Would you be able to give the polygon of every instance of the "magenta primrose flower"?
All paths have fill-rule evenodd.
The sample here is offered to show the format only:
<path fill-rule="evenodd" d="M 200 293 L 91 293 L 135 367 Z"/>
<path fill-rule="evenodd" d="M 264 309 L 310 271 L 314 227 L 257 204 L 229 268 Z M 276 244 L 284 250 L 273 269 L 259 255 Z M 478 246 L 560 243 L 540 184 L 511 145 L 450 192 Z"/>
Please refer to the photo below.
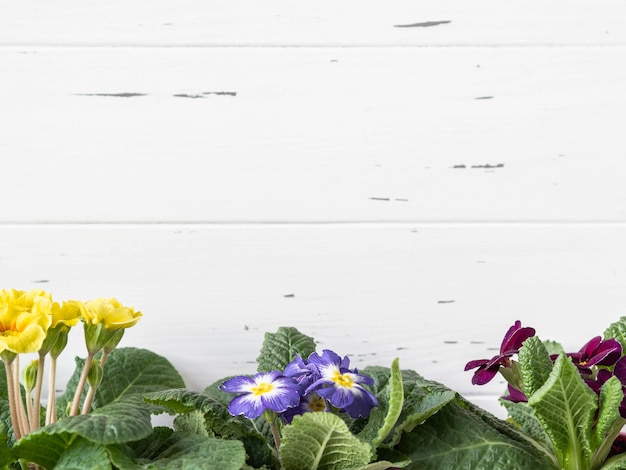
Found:
<path fill-rule="evenodd" d="M 516 388 L 509 384 L 508 385 L 508 395 L 500 397 L 504 400 L 510 401 L 516 403 L 524 402 L 528 402 L 528 399 L 524 393 Z"/>
<path fill-rule="evenodd" d="M 596 336 L 589 341 L 576 353 L 567 354 L 582 373 L 591 374 L 591 367 L 595 365 L 598 366 L 611 366 L 615 364 L 622 355 L 622 345 L 615 339 L 611 338 L 603 341 L 601 336 Z"/>
<path fill-rule="evenodd" d="M 225 381 L 220 387 L 221 390 L 231 393 L 240 393 L 229 403 L 229 411 L 233 416 L 242 415 L 251 419 L 257 418 L 267 410 L 281 413 L 288 409 L 299 405 L 302 387 L 293 379 L 285 376 L 279 371 L 270 371 L 256 374 L 252 377 L 242 376 L 235 377 Z"/>
<path fill-rule="evenodd" d="M 332 351 L 324 349 L 321 356 L 313 352 L 308 359 L 309 364 L 313 364 L 317 368 L 320 377 L 305 390 L 305 395 L 315 392 L 327 400 L 334 408 L 343 409 L 351 418 L 368 417 L 372 407 L 379 406 L 378 400 L 372 393 L 360 384 L 373 385 L 375 379 L 358 373 L 357 369 L 349 370 L 349 357 L 342 358 Z"/>
<path fill-rule="evenodd" d="M 477 368 L 472 378 L 473 385 L 484 385 L 493 379 L 498 372 L 501 366 L 510 367 L 510 357 L 518 353 L 524 341 L 530 337 L 535 336 L 535 329 L 531 327 L 522 327 L 521 323 L 518 319 L 514 325 L 509 328 L 502 342 L 499 354 L 490 359 L 482 359 L 469 361 L 466 365 L 464 370 L 466 371 Z"/>

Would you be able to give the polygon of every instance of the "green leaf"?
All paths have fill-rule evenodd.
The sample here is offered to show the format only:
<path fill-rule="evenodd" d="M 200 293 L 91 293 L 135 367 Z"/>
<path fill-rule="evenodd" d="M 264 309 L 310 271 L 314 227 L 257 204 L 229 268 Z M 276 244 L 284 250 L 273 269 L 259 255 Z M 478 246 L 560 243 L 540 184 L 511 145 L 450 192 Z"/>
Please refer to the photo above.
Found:
<path fill-rule="evenodd" d="M 296 328 L 290 327 L 280 327 L 276 333 L 265 333 L 263 345 L 257 359 L 259 372 L 264 372 L 272 370 L 281 370 L 299 354 L 304 358 L 308 358 L 311 353 L 315 351 L 315 343 L 313 339 L 299 332 Z"/>
<path fill-rule="evenodd" d="M 266 441 L 256 428 L 252 421 L 239 416 L 235 417 L 230 415 L 226 405 L 212 396 L 184 389 L 174 389 L 146 394 L 145 401 L 166 407 L 176 413 L 183 413 L 175 421 L 178 430 L 192 431 L 197 434 L 233 439 L 238 439 L 243 442 L 248 456 L 247 464 L 258 467 L 264 464 L 269 464 L 275 461 L 274 457 Z M 203 433 L 198 428 L 201 424 L 204 429 Z"/>
<path fill-rule="evenodd" d="M 402 370 L 404 398 L 403 406 L 394 428 L 386 444 L 390 446 L 396 445 L 402 437 L 403 433 L 409 432 L 435 414 L 456 397 L 456 393 L 438 382 L 427 380 L 411 370 Z"/>
<path fill-rule="evenodd" d="M 589 468 L 592 453 L 591 444 L 591 429 L 595 412 L 597 408 L 597 398 L 595 394 L 583 381 L 576 367 L 562 352 L 556 360 L 553 370 L 544 385 L 529 397 L 529 404 L 533 409 L 537 418 L 542 424 L 554 447 L 557 458 L 563 468 L 582 470 Z"/>
<path fill-rule="evenodd" d="M 357 439 L 349 430 L 345 422 L 337 416 L 331 413 L 305 413 L 304 415 L 295 417 L 291 425 L 283 427 L 283 440 L 280 448 L 283 465 L 285 470 L 330 470 L 353 469 L 366 466 L 370 462 L 371 446 Z"/>
<path fill-rule="evenodd" d="M 392 446 L 397 444 L 401 437 L 402 432 L 408 432 L 423 422 L 438 411 L 457 396 L 456 392 L 435 381 L 426 380 L 416 372 L 405 368 L 401 373 L 403 389 L 403 405 L 395 426 L 384 445 Z M 374 384 L 371 388 L 381 404 L 380 409 L 374 409 L 365 427 L 359 437 L 364 438 L 366 434 L 373 439 L 372 428 L 377 429 L 382 426 L 383 418 L 386 414 L 388 408 L 386 394 L 391 376 L 390 368 L 379 366 L 370 366 L 360 370 L 363 374 L 374 378 Z"/>
<path fill-rule="evenodd" d="M 215 437 L 215 434 L 209 431 L 205 425 L 205 418 L 203 413 L 196 410 L 176 416 L 173 423 L 175 431 L 185 432 L 210 437 Z"/>
<path fill-rule="evenodd" d="M 178 432 L 171 434 L 167 439 L 162 440 L 163 435 L 159 433 L 156 437 L 159 446 L 150 452 L 146 452 L 145 446 L 142 442 L 138 453 L 132 446 L 123 447 L 119 446 L 112 446 L 108 448 L 113 464 L 118 468 L 126 470 L 138 470 L 149 469 L 154 470 L 165 469 L 203 470 L 207 469 L 238 470 L 245 466 L 246 455 L 242 443 L 236 440 L 227 440 L 207 437 L 189 433 Z"/>
<path fill-rule="evenodd" d="M 626 470 L 626 453 L 621 453 L 607 460 L 601 468 L 603 470 Z"/>
<path fill-rule="evenodd" d="M 404 433 L 400 442 L 396 449 L 409 457 L 412 462 L 411 468 L 428 470 L 453 469 L 489 469 L 544 470 L 557 468 L 551 457 L 515 428 L 461 399 L 456 398 L 429 419 L 409 433 Z"/>
<path fill-rule="evenodd" d="M 621 417 L 619 408 L 624 396 L 621 383 L 617 377 L 613 376 L 608 381 L 604 383 L 600 390 L 599 407 L 592 436 L 592 443 L 594 452 L 592 460 L 592 468 L 598 468 L 605 460 L 612 449 L 612 445 L 626 423 L 625 419 Z"/>
<path fill-rule="evenodd" d="M 65 418 L 57 422 L 42 428 L 28 435 L 28 437 L 41 434 L 75 434 L 98 444 L 105 445 L 121 443 L 138 440 L 151 434 L 152 430 L 150 410 L 140 398 L 135 396 L 119 400 L 99 408 L 88 414 Z"/>
<path fill-rule="evenodd" d="M 0 468 L 4 469 L 9 464 L 17 460 L 14 456 L 11 447 L 8 445 L 0 445 Z M 7 434 L 7 427 L 1 424 L 0 425 L 0 442 L 7 442 L 8 439 Z"/>
<path fill-rule="evenodd" d="M 10 408 L 8 400 L 0 399 L 0 444 L 4 443 L 8 446 L 15 442 L 10 414 Z"/>
<path fill-rule="evenodd" d="M 15 455 L 28 462 L 33 462 L 39 465 L 50 469 L 54 468 L 65 452 L 78 437 L 72 434 L 64 432 L 54 433 L 43 432 L 39 430 L 22 437 L 19 441 L 13 448 Z"/>
<path fill-rule="evenodd" d="M 167 359 L 148 350 L 135 348 L 117 348 L 109 356 L 104 367 L 104 378 L 97 390 L 93 407 L 97 408 L 128 396 L 142 394 L 167 389 L 185 387 L 184 382 L 179 373 Z M 64 416 L 67 403 L 72 400 L 82 368 L 84 360 L 76 357 L 77 367 L 67 386 L 65 393 L 58 400 L 57 410 L 60 416 Z M 163 411 L 152 406 L 152 413 L 158 413 Z"/>
<path fill-rule="evenodd" d="M 80 470 L 84 469 L 97 470 L 111 470 L 112 466 L 109 459 L 109 455 L 105 447 L 97 445 L 85 439 L 77 438 L 67 447 L 54 466 L 54 470 Z"/>
<path fill-rule="evenodd" d="M 33 462 L 43 467 L 58 470 L 76 470 L 83 469 L 106 470 L 112 469 L 107 451 L 105 447 L 67 432 L 49 433 L 40 430 L 22 437 L 14 448 L 14 453 L 27 462 Z"/>
<path fill-rule="evenodd" d="M 411 464 L 411 460 L 405 455 L 401 453 L 394 449 L 386 448 L 379 448 L 377 454 L 378 452 L 378 461 L 383 462 L 393 462 L 388 468 L 403 468 L 408 466 Z"/>
<path fill-rule="evenodd" d="M 626 351 L 626 316 L 623 316 L 617 321 L 613 323 L 605 330 L 604 335 L 604 340 L 608 339 L 613 338 L 620 342 L 622 346 L 623 351 Z"/>
<path fill-rule="evenodd" d="M 95 406 L 102 406 L 127 396 L 174 388 L 181 388 L 185 386 L 183 379 L 175 368 L 167 359 L 148 350 L 135 348 L 122 348 L 114 350 L 109 356 L 104 366 L 104 378 L 96 393 Z"/>
<path fill-rule="evenodd" d="M 392 363 L 390 371 L 390 377 L 384 389 L 377 394 L 379 402 L 379 407 L 373 409 L 365 426 L 358 436 L 360 439 L 371 442 L 374 448 L 378 447 L 390 433 L 395 425 L 402 411 L 404 399 L 402 376 L 399 365 L 399 360 L 397 357 Z"/>
<path fill-rule="evenodd" d="M 172 389 L 145 394 L 144 399 L 149 403 L 157 404 L 165 407 L 176 413 L 190 413 L 196 411 L 201 413 L 203 417 L 203 425 L 207 434 L 212 436 L 235 437 L 239 437 L 246 433 L 248 429 L 248 420 L 244 421 L 240 418 L 231 416 L 226 406 L 214 398 L 202 393 L 184 389 Z"/>
<path fill-rule="evenodd" d="M 171 437 L 174 432 L 174 430 L 168 427 L 162 426 L 154 427 L 152 434 L 147 437 L 140 440 L 129 443 L 125 446 L 130 452 L 128 454 L 141 459 L 149 459 L 158 454 L 160 449 L 167 440 Z"/>
<path fill-rule="evenodd" d="M 619 412 L 619 406 L 624 398 L 624 394 L 621 383 L 617 377 L 613 376 L 602 385 L 600 392 L 599 408 L 595 426 L 593 432 L 592 441 L 594 449 L 600 446 L 610 429 L 614 427 L 615 420 L 622 419 Z M 612 442 L 615 436 L 614 435 L 610 442 Z"/>
<path fill-rule="evenodd" d="M 521 402 L 517 403 L 501 399 L 500 402 L 506 409 L 510 420 L 526 434 L 538 442 L 544 444 L 547 452 L 555 453 L 551 441 L 540 422 L 537 419 L 532 408 L 527 403 Z"/>
<path fill-rule="evenodd" d="M 557 355 L 565 351 L 561 343 L 558 342 L 553 340 L 544 340 L 543 343 L 546 348 L 546 349 L 550 355 Z"/>
<path fill-rule="evenodd" d="M 387 470 L 391 468 L 400 468 L 404 467 L 410 463 L 408 462 L 395 463 L 388 461 L 377 461 L 367 465 L 363 467 L 359 467 L 358 470 Z"/>
<path fill-rule="evenodd" d="M 545 345 L 538 337 L 534 336 L 525 340 L 519 352 L 518 358 L 522 373 L 524 392 L 528 398 L 544 385 L 551 373 L 553 366 L 550 356 Z"/>

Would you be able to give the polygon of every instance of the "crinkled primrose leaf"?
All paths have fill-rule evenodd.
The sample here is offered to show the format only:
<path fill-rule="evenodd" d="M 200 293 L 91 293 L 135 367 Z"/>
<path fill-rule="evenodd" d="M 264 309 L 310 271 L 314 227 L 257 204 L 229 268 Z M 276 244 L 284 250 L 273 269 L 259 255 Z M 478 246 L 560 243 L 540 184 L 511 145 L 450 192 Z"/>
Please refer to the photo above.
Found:
<path fill-rule="evenodd" d="M 606 382 L 602 386 L 600 390 L 599 408 L 592 436 L 592 447 L 594 450 L 594 455 L 593 462 L 600 463 L 607 457 L 613 442 L 626 422 L 621 416 L 619 410 L 619 406 L 624 398 L 624 394 L 621 383 L 617 377 L 613 376 Z"/>
<path fill-rule="evenodd" d="M 369 463 L 372 449 L 370 445 L 359 440 L 350 432 L 345 422 L 336 415 L 329 413 L 307 413 L 301 416 L 296 416 L 291 425 L 283 427 L 283 440 L 280 448 L 283 466 L 285 470 L 335 470 L 352 469 L 364 467 Z"/>
<path fill-rule="evenodd" d="M 536 336 L 527 339 L 523 344 L 519 352 L 518 358 L 522 373 L 524 392 L 528 398 L 544 385 L 551 373 L 553 366 L 549 353 L 543 342 Z"/>
<path fill-rule="evenodd" d="M 131 395 L 140 395 L 156 391 L 184 387 L 184 381 L 172 364 L 165 358 L 148 350 L 128 347 L 130 348 L 119 348 L 112 351 L 105 364 L 103 380 L 97 390 L 94 407 L 99 407 Z M 57 401 L 57 409 L 59 416 L 64 416 L 68 401 L 72 400 L 84 362 L 84 359 L 76 358 L 76 368 L 73 375 L 68 382 L 66 391 Z M 154 414 L 160 411 L 155 407 L 151 407 Z"/>
<path fill-rule="evenodd" d="M 207 437 L 184 432 L 174 432 L 167 437 L 158 433 L 156 437 L 160 445 L 147 450 L 142 447 L 140 456 L 136 456 L 132 445 L 124 448 L 119 446 L 108 448 L 111 459 L 116 468 L 127 470 L 142 470 L 147 469 L 158 470 L 179 469 L 200 470 L 204 469 L 237 470 L 245 467 L 246 454 L 242 442 L 235 440 L 229 440 Z"/>
<path fill-rule="evenodd" d="M 411 459 L 413 468 L 424 470 L 457 469 L 488 469 L 545 470 L 558 468 L 549 453 L 513 426 L 496 418 L 487 412 L 457 397 L 422 424 L 416 427 L 412 432 L 403 434 L 400 442 L 396 449 Z"/>
<path fill-rule="evenodd" d="M 613 338 L 619 342 L 622 346 L 623 351 L 626 351 L 626 316 L 623 316 L 617 321 L 609 325 L 609 326 L 604 332 L 604 336 L 603 336 L 605 340 Z"/>
<path fill-rule="evenodd" d="M 532 408 L 525 402 L 514 402 L 507 400 L 501 399 L 499 403 L 506 408 L 510 420 L 523 432 L 539 443 L 545 446 L 546 452 L 554 453 L 551 441 L 540 422 L 537 419 Z"/>
<path fill-rule="evenodd" d="M 537 418 L 542 424 L 554 447 L 557 458 L 562 468 L 567 469 L 585 470 L 590 468 L 592 450 L 591 445 L 591 432 L 595 411 L 597 407 L 597 398 L 594 392 L 584 383 L 576 367 L 562 352 L 556 360 L 553 369 L 545 383 L 529 397 L 529 404 L 533 409 Z"/>
<path fill-rule="evenodd" d="M 245 418 L 230 415 L 227 408 L 228 404 L 221 401 L 215 396 L 183 389 L 173 389 L 146 394 L 144 398 L 147 402 L 165 407 L 175 413 L 179 413 L 175 420 L 174 424 L 177 431 L 185 431 L 204 436 L 226 439 L 237 439 L 243 443 L 248 456 L 247 463 L 255 467 L 260 467 L 264 464 L 272 464 L 275 460 L 264 437 L 255 427 L 255 423 Z M 211 388 L 220 398 L 223 393 L 216 388 Z M 264 421 L 260 417 L 258 421 Z"/>
<path fill-rule="evenodd" d="M 315 342 L 312 338 L 301 333 L 295 327 L 280 327 L 276 333 L 265 333 L 264 340 L 258 359 L 257 357 L 258 368 L 258 372 L 265 372 L 273 370 L 282 370 L 299 354 L 303 357 L 307 357 L 315 351 Z"/>
<path fill-rule="evenodd" d="M 144 438 L 152 432 L 150 409 L 139 397 L 135 396 L 113 402 L 95 410 L 88 414 L 65 418 L 31 433 L 28 437 L 40 434 L 52 434 L 67 433 L 81 436 L 95 443 L 104 445 L 124 443 Z"/>
<path fill-rule="evenodd" d="M 111 465 L 104 446 L 97 444 L 68 432 L 48 433 L 40 430 L 23 437 L 14 448 L 15 453 L 21 458 L 47 468 L 71 468 L 110 469 Z"/>
<path fill-rule="evenodd" d="M 370 441 L 374 448 L 379 446 L 391 432 L 397 421 L 402 411 L 404 400 L 404 395 L 401 371 L 399 365 L 399 360 L 397 357 L 392 363 L 390 370 L 390 377 L 384 389 L 376 395 L 380 406 L 373 409 L 370 414 L 368 421 L 363 430 L 359 433 L 358 437 L 365 441 Z"/>
<path fill-rule="evenodd" d="M 403 433 L 409 432 L 435 414 L 457 396 L 456 392 L 437 382 L 426 380 L 413 370 L 401 370 L 400 373 L 402 381 L 403 395 L 402 407 L 392 430 L 382 442 L 383 447 L 392 447 L 399 443 Z M 372 428 L 377 429 L 382 427 L 382 418 L 389 408 L 387 392 L 390 387 L 391 369 L 378 366 L 364 368 L 362 372 L 375 378 L 374 389 L 381 404 L 380 409 L 374 409 L 368 422 L 359 437 L 371 434 Z"/>

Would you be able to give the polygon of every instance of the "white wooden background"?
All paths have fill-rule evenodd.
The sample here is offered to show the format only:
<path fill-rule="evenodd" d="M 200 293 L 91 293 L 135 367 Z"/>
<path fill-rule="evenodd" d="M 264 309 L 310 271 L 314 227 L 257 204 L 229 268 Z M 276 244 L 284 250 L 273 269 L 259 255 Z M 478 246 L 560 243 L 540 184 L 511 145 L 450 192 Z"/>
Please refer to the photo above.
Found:
<path fill-rule="evenodd" d="M 560 340 L 574 350 L 626 312 L 626 132 L 626 5 L 623 1 L 483 0 L 394 1 L 192 0 L 165 1 L 91 0 L 2 0 L 0 8 L 0 288 L 48 289 L 57 300 L 114 296 L 144 313 L 142 321 L 127 333 L 121 345 L 147 347 L 169 358 L 181 371 L 189 388 L 200 390 L 225 374 L 251 373 L 264 333 L 289 324 L 317 338 L 321 346 L 352 356 L 355 365 L 387 365 L 398 355 L 402 366 L 441 381 L 495 412 L 502 382 L 475 388 L 462 368 L 467 360 L 494 355 L 507 328 L 517 319 L 536 327 L 542 337 Z M 80 334 L 74 333 L 61 376 L 69 376 L 73 354 L 83 355 Z"/>

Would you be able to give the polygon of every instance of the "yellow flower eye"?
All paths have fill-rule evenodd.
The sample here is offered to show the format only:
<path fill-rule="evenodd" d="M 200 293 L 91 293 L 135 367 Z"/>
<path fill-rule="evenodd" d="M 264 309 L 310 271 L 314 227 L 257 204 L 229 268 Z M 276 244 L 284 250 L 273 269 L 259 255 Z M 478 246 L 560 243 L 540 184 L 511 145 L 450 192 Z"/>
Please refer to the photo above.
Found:
<path fill-rule="evenodd" d="M 353 388 L 352 387 L 354 383 L 349 374 L 341 374 L 339 371 L 335 371 L 331 380 L 337 384 L 337 385 L 349 388 Z"/>
<path fill-rule="evenodd" d="M 251 388 L 251 392 L 256 396 L 259 396 L 267 393 L 271 391 L 274 387 L 272 384 L 267 384 L 269 383 L 262 382 L 256 386 Z"/>
<path fill-rule="evenodd" d="M 312 399 L 311 399 L 308 405 L 309 410 L 312 412 L 323 412 L 327 410 L 327 407 L 326 402 L 323 397 L 318 396 Z"/>

